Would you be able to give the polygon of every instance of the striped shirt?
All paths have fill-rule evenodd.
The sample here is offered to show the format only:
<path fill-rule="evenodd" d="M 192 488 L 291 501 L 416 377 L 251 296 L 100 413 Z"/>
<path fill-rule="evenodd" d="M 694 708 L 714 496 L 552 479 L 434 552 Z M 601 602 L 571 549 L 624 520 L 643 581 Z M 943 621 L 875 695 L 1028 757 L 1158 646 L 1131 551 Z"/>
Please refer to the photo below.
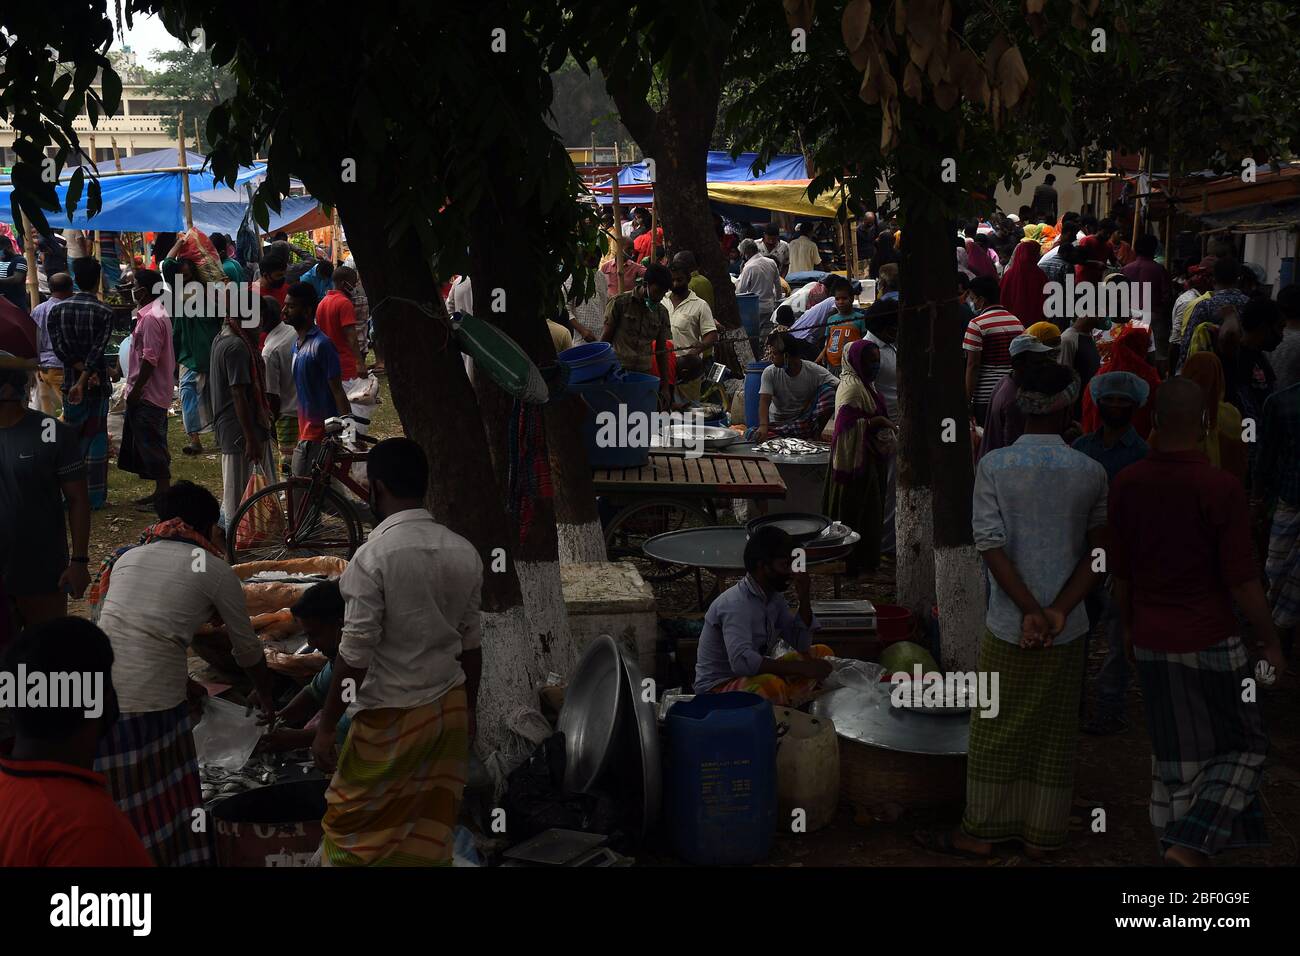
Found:
<path fill-rule="evenodd" d="M 1024 327 L 1018 318 L 999 306 L 991 306 L 969 321 L 962 345 L 966 351 L 983 353 L 973 400 L 976 404 L 988 404 L 999 382 L 1011 371 L 1010 344 L 1013 339 L 1024 332 Z"/>

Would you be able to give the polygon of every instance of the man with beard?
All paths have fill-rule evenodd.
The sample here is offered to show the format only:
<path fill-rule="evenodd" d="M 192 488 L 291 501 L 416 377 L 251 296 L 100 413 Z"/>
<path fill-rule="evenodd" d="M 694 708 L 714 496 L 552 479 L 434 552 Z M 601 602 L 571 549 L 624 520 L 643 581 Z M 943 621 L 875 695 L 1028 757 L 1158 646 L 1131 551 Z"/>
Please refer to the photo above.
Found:
<path fill-rule="evenodd" d="M 452 865 L 454 829 L 465 781 L 481 667 L 479 604 L 484 566 L 473 544 L 436 522 L 424 505 L 428 482 L 428 462 L 421 448 L 409 438 L 391 438 L 375 445 L 367 458 L 370 509 L 379 522 L 338 580 L 346 611 L 332 678 L 311 748 L 318 767 L 333 774 L 323 821 L 322 864 L 327 866 Z M 351 702 L 355 704 L 350 731 L 340 752 L 336 743 L 337 724 Z"/>
<path fill-rule="evenodd" d="M 832 656 L 831 648 L 811 642 L 816 623 L 811 604 L 808 574 L 791 572 L 795 542 L 785 530 L 770 526 L 757 530 L 748 540 L 744 549 L 745 577 L 715 599 L 706 614 L 698 648 L 694 689 L 697 694 L 741 691 L 756 694 L 777 705 L 788 706 L 806 698 L 817 681 L 829 676 L 832 667 L 821 658 Z M 793 581 L 799 601 L 798 613 L 792 613 L 784 593 Z M 778 658 L 770 656 L 779 638 L 796 650 Z"/>
<path fill-rule="evenodd" d="M 691 258 L 689 253 L 678 253 L 671 268 L 672 284 L 670 294 L 663 300 L 669 315 L 672 339 L 677 358 L 677 377 L 682 393 L 687 398 L 698 399 L 700 390 L 697 380 L 702 374 L 705 357 L 711 351 L 720 336 L 709 305 L 691 289 Z"/>
<path fill-rule="evenodd" d="M 1119 370 L 1092 378 L 1089 388 L 1103 425 L 1100 429 L 1077 439 L 1071 446 L 1104 466 L 1111 484 L 1123 469 L 1145 458 L 1150 447 L 1137 433 L 1131 423 L 1135 411 L 1146 403 L 1151 388 L 1140 376 Z M 1123 648 L 1122 624 L 1106 583 L 1093 592 L 1086 603 L 1090 623 L 1101 621 L 1108 646 L 1105 660 L 1097 679 L 1097 711 L 1083 728 L 1084 732 L 1094 735 L 1110 735 L 1123 732 L 1129 726 L 1124 713 L 1125 698 L 1130 676 Z"/>

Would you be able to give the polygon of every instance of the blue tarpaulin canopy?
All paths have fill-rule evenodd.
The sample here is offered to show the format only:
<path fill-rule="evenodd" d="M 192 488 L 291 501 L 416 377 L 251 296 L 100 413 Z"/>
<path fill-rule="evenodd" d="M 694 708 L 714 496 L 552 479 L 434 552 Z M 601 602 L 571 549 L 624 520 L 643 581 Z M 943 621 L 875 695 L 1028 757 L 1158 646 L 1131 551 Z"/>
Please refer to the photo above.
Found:
<path fill-rule="evenodd" d="M 87 216 L 85 189 L 71 219 L 61 213 L 46 213 L 52 229 L 179 232 L 186 228 L 183 202 L 182 171 L 156 171 L 176 167 L 178 156 L 168 149 L 122 158 L 123 175 L 100 176 L 101 211 L 93 217 Z M 203 170 L 204 156 L 188 153 L 192 216 L 195 227 L 206 233 L 217 232 L 236 233 L 248 203 L 244 184 L 259 182 L 266 174 L 265 163 L 240 168 L 234 189 L 216 179 L 210 170 Z M 270 214 L 269 231 L 274 231 L 297 221 L 318 208 L 318 202 L 309 196 L 284 197 L 280 213 Z M 8 177 L 0 179 L 0 208 L 8 209 L 12 186 Z M 60 204 L 64 204 L 71 171 L 65 171 L 56 189 Z M 110 171 L 100 164 L 100 173 Z M 129 162 L 135 171 L 127 172 Z"/>

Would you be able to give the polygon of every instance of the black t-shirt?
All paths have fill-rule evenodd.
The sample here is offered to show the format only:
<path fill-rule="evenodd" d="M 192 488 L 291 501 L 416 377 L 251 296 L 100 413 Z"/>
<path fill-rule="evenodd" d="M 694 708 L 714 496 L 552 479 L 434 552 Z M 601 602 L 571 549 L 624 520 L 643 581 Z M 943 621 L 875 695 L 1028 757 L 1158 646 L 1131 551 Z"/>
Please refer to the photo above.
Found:
<path fill-rule="evenodd" d="M 75 430 L 42 413 L 29 409 L 21 420 L 10 428 L 0 428 L 0 568 L 7 594 L 27 596 L 57 592 L 57 582 L 68 562 L 66 521 L 61 482 L 85 476 L 85 464 Z"/>

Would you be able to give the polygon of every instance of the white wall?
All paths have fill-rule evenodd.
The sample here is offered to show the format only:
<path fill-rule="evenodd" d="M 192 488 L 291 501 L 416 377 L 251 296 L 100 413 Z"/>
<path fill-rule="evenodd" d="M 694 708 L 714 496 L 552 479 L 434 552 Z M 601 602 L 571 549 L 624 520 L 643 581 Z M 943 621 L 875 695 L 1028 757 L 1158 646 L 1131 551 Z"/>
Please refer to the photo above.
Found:
<path fill-rule="evenodd" d="M 1075 181 L 1079 169 L 1074 166 L 1054 165 L 1048 168 L 1035 168 L 1017 190 L 1008 191 L 1000 183 L 995 192 L 996 202 L 1004 212 L 1017 213 L 1020 205 L 1030 205 L 1035 187 L 1043 183 L 1046 175 L 1050 172 L 1056 176 L 1055 188 L 1058 194 L 1058 210 L 1061 214 L 1066 211 L 1078 211 L 1083 202 L 1083 187 Z"/>
<path fill-rule="evenodd" d="M 1261 265 L 1265 271 L 1267 284 L 1271 285 L 1274 297 L 1279 290 L 1281 259 L 1295 255 L 1296 245 L 1296 234 L 1294 230 L 1282 229 L 1269 232 L 1246 234 L 1244 249 L 1244 261 Z"/>

